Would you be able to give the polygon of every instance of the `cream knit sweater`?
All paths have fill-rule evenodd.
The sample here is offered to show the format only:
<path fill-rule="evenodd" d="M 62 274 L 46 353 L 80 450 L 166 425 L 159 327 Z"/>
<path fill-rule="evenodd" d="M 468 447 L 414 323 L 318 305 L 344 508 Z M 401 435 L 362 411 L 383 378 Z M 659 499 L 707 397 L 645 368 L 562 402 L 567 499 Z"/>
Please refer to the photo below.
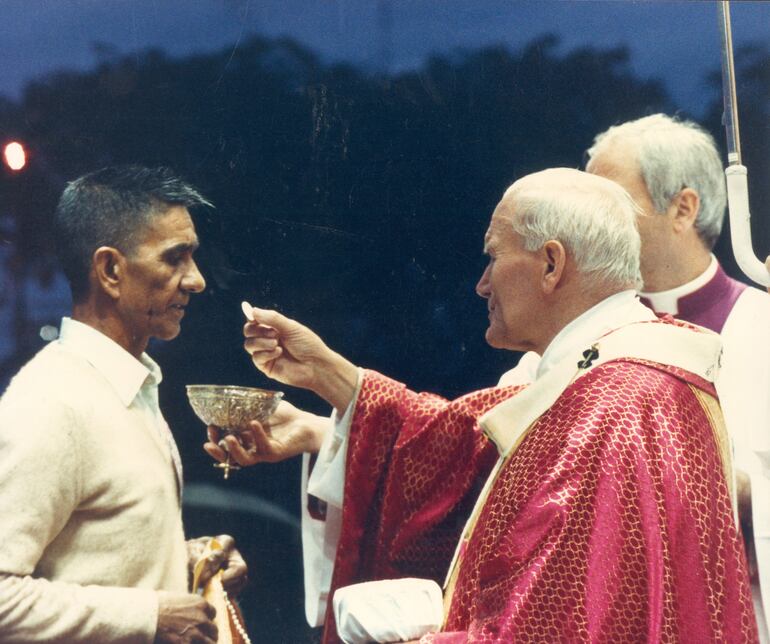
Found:
<path fill-rule="evenodd" d="M 181 517 L 177 477 L 168 446 L 156 424 L 160 411 L 151 408 L 160 374 L 158 366 L 144 355 L 141 363 L 105 336 L 85 325 L 64 319 L 61 338 L 45 347 L 19 372 L 0 401 L 0 642 L 152 642 L 155 633 L 159 590 L 187 591 L 187 556 Z"/>

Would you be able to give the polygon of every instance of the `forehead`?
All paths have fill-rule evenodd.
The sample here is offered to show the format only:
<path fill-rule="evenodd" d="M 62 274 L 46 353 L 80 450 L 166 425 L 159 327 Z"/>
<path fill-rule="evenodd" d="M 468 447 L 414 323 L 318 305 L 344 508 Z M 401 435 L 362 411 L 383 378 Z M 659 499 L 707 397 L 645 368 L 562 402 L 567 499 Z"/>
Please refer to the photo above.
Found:
<path fill-rule="evenodd" d="M 495 241 L 498 242 L 515 236 L 512 226 L 512 222 L 514 218 L 514 209 L 512 200 L 509 196 L 505 196 L 498 204 L 492 214 L 485 236 L 485 244 Z"/>
<path fill-rule="evenodd" d="M 167 247 L 180 245 L 198 248 L 198 239 L 193 222 L 188 210 L 183 206 L 175 205 L 154 216 L 137 237 L 138 246 L 147 245 Z"/>
<path fill-rule="evenodd" d="M 620 183 L 624 179 L 636 178 L 640 176 L 640 170 L 632 143 L 628 141 L 614 141 L 602 147 L 589 161 L 586 166 L 586 171 Z"/>

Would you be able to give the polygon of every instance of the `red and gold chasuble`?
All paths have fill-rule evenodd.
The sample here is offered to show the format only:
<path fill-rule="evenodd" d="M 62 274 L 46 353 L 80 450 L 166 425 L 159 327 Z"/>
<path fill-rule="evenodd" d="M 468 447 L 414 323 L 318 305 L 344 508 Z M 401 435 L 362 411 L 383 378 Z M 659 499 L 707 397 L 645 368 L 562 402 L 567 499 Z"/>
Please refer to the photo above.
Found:
<path fill-rule="evenodd" d="M 446 592 L 446 619 L 441 633 L 424 637 L 424 642 L 754 642 L 757 637 L 743 548 L 734 520 L 723 455 L 726 444 L 712 385 L 688 371 L 636 358 L 601 363 L 567 386 L 552 405 L 529 426 L 483 492 L 486 497 L 467 528 Z M 496 388 L 476 392 L 451 402 L 412 391 L 374 372 L 366 372 L 351 427 L 341 532 L 331 589 L 365 580 L 417 576 L 442 580 L 471 509 L 497 459 L 497 448 L 482 435 L 476 419 L 523 388 Z M 330 609 L 324 642 L 338 642 Z"/>

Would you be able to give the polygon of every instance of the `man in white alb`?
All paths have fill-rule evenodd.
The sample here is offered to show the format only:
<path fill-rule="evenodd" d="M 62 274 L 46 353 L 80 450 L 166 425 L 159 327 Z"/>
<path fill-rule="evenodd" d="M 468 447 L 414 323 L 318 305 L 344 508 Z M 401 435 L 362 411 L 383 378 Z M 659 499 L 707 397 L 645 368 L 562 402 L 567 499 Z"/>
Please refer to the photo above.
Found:
<path fill-rule="evenodd" d="M 625 188 L 645 213 L 637 219 L 642 243 L 641 265 L 644 288 L 640 296 L 656 313 L 667 313 L 679 319 L 698 324 L 721 334 L 724 349 L 717 388 L 729 433 L 734 443 L 734 456 L 738 479 L 740 519 L 746 536 L 750 565 L 755 564 L 752 585 L 761 641 L 770 642 L 767 619 L 770 615 L 770 394 L 770 296 L 762 290 L 748 286 L 727 276 L 711 252 L 720 234 L 725 213 L 726 191 L 723 167 L 713 138 L 695 123 L 657 114 L 612 127 L 597 136 L 588 152 L 587 171 L 612 179 Z"/>

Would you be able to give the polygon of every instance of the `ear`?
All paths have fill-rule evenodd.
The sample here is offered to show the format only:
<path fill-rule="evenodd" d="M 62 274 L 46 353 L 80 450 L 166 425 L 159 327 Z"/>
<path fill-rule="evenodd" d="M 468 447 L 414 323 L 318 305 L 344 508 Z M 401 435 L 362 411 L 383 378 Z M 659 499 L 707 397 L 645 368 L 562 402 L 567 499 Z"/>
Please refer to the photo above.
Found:
<path fill-rule="evenodd" d="M 97 283 L 104 292 L 114 299 L 118 299 L 120 295 L 120 289 L 125 270 L 125 263 L 123 254 L 114 247 L 102 246 L 95 251 L 92 257 L 92 267 Z"/>
<path fill-rule="evenodd" d="M 544 267 L 541 279 L 541 286 L 544 293 L 549 294 L 553 293 L 561 282 L 567 259 L 566 249 L 562 243 L 556 240 L 550 240 L 545 243 L 541 249 L 542 258 L 544 259 Z"/>
<path fill-rule="evenodd" d="M 699 194 L 694 190 L 690 188 L 685 188 L 673 198 L 669 208 L 674 209 L 673 216 L 673 225 L 676 232 L 680 233 L 694 227 L 699 210 L 700 204 Z"/>

